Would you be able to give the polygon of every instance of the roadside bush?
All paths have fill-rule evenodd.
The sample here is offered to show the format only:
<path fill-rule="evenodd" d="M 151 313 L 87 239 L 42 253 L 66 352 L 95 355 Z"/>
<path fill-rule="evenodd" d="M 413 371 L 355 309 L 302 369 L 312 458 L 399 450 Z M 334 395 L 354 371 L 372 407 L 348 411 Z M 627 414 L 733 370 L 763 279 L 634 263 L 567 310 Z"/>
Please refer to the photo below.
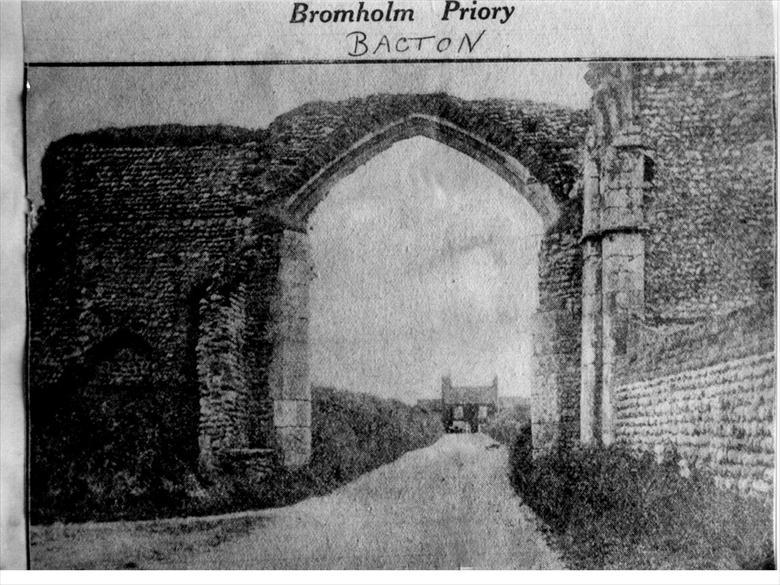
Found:
<path fill-rule="evenodd" d="M 326 388 L 315 388 L 313 395 L 312 458 L 308 471 L 321 484 L 329 486 L 346 482 L 369 470 L 394 460 L 407 451 L 427 446 L 439 438 L 443 432 L 440 420 L 435 416 L 396 400 L 385 400 L 372 395 L 347 392 Z"/>
<path fill-rule="evenodd" d="M 312 455 L 310 465 L 297 470 L 284 471 L 258 486 L 249 489 L 255 507 L 271 507 L 287 505 L 310 496 L 325 494 L 371 470 L 393 461 L 408 451 L 428 446 L 437 440 L 444 433 L 439 417 L 395 400 L 382 399 L 372 395 L 335 390 L 331 388 L 314 388 L 312 395 Z"/>
<path fill-rule="evenodd" d="M 213 514 L 286 505 L 314 495 L 324 494 L 370 470 L 394 460 L 406 452 L 433 444 L 443 432 L 439 417 L 395 400 L 325 388 L 314 388 L 312 394 L 312 456 L 310 465 L 296 470 L 282 470 L 263 480 L 252 480 L 242 476 L 224 475 L 211 479 L 198 476 L 196 463 L 197 451 L 175 447 L 190 444 L 182 434 L 185 430 L 171 421 L 182 420 L 181 412 L 173 408 L 182 401 L 167 400 L 156 394 L 150 397 L 137 388 L 112 401 L 72 401 L 78 405 L 87 405 L 85 409 L 50 408 L 57 416 L 49 420 L 33 419 L 37 440 L 33 445 L 31 472 L 31 519 L 32 523 L 79 522 L 90 520 L 141 519 L 170 516 Z M 81 431 L 65 435 L 56 431 L 67 426 Z"/>
<path fill-rule="evenodd" d="M 771 505 L 718 489 L 708 474 L 695 471 L 687 478 L 679 473 L 679 459 L 674 451 L 668 451 L 659 465 L 649 453 L 636 458 L 625 446 L 615 445 L 605 448 L 584 448 L 532 458 L 530 425 L 517 437 L 510 454 L 510 480 L 526 504 L 545 522 L 554 540 L 561 548 L 570 567 L 576 569 L 754 569 L 774 567 L 774 549 Z"/>
<path fill-rule="evenodd" d="M 530 424 L 530 408 L 526 405 L 519 404 L 509 408 L 501 409 L 496 416 L 489 422 L 483 426 L 482 431 L 495 440 L 508 446 L 513 445 L 525 426 Z"/>
<path fill-rule="evenodd" d="M 197 454 L 194 441 L 188 440 L 188 434 L 197 428 L 197 401 L 188 399 L 186 389 L 172 388 L 162 394 L 147 385 L 89 389 L 75 394 L 54 393 L 45 400 L 31 404 L 30 510 L 32 523 L 153 517 L 160 513 L 173 515 L 183 511 L 186 496 L 183 479 L 191 474 Z"/>

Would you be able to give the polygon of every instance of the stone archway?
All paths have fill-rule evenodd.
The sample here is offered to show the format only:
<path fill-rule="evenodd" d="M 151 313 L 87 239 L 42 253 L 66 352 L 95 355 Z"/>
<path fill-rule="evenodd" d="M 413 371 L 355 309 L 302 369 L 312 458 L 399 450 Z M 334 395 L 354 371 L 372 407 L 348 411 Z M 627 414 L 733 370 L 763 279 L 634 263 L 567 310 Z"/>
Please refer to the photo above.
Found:
<path fill-rule="evenodd" d="M 556 200 L 548 186 L 540 182 L 514 157 L 491 144 L 482 137 L 467 131 L 444 119 L 426 114 L 415 113 L 390 123 L 367 135 L 354 143 L 335 159 L 322 168 L 285 202 L 285 210 L 288 216 L 303 222 L 335 183 L 375 156 L 399 141 L 419 136 L 430 138 L 471 157 L 493 171 L 518 191 L 532 206 L 543 220 L 545 227 L 553 225 L 560 215 L 560 203 Z"/>
<path fill-rule="evenodd" d="M 134 331 L 151 349 L 156 388 L 200 400 L 199 427 L 192 430 L 206 459 L 233 453 L 243 459 L 277 452 L 289 466 L 305 462 L 309 441 L 305 359 L 307 248 L 304 219 L 331 183 L 393 140 L 418 134 L 439 140 L 472 156 L 516 186 L 549 222 L 541 247 L 535 354 L 537 373 L 532 412 L 535 448 L 626 438 L 647 445 L 658 441 L 652 425 L 680 430 L 663 409 L 627 408 L 629 380 L 656 380 L 651 357 L 670 350 L 660 327 L 692 324 L 750 305 L 773 293 L 768 277 L 774 246 L 773 124 L 763 114 L 771 103 L 771 65 L 764 62 L 592 63 L 587 79 L 594 91 L 590 111 L 574 111 L 546 104 L 498 99 L 465 100 L 446 95 L 377 95 L 334 102 L 311 102 L 282 115 L 265 128 L 158 126 L 106 129 L 61 138 L 50 145 L 42 162 L 42 207 L 29 250 L 29 389 L 37 404 L 50 402 L 68 382 L 63 376 L 90 363 L 87 349 L 116 330 Z M 118 386 L 134 377 L 120 354 L 115 361 Z M 701 99 L 682 115 L 680 105 L 694 85 Z M 702 366 L 686 361 L 676 371 Z M 287 388 L 301 390 L 300 396 L 283 394 Z"/>
<path fill-rule="evenodd" d="M 539 307 L 534 346 L 537 373 L 533 404 L 534 443 L 540 449 L 568 443 L 579 437 L 579 414 L 582 266 L 582 207 L 576 187 L 582 173 L 580 151 L 589 122 L 588 113 L 544 104 L 497 99 L 465 100 L 442 94 L 401 94 L 309 103 L 284 114 L 262 129 L 169 126 L 110 129 L 63 138 L 48 149 L 43 168 L 46 203 L 32 249 L 31 385 L 45 393 L 58 378 L 63 363 L 80 361 L 84 340 L 101 338 L 106 330 L 124 326 L 138 332 L 154 350 L 160 388 L 193 388 L 201 403 L 197 434 L 202 463 L 217 468 L 222 459 L 278 458 L 288 467 L 306 463 L 310 448 L 310 414 L 307 347 L 309 255 L 305 219 L 335 181 L 398 140 L 422 135 L 469 155 L 499 175 L 529 201 L 546 223 L 539 265 Z"/>
<path fill-rule="evenodd" d="M 308 232 L 287 229 L 282 239 L 280 259 L 278 298 L 274 305 L 278 324 L 274 329 L 278 336 L 275 342 L 269 389 L 274 401 L 274 424 L 285 464 L 297 465 L 308 460 L 311 392 L 309 374 L 309 294 L 311 255 Z M 540 182 L 514 157 L 500 150 L 483 139 L 445 120 L 430 115 L 414 113 L 388 124 L 358 140 L 322 168 L 285 202 L 285 216 L 294 224 L 305 226 L 309 216 L 337 182 L 350 174 L 363 164 L 400 141 L 421 136 L 437 141 L 478 161 L 503 179 L 531 204 L 542 219 L 545 229 L 550 229 L 560 217 L 560 204 L 553 196 L 549 187 Z"/>
<path fill-rule="evenodd" d="M 430 138 L 471 157 L 496 173 L 526 199 L 542 218 L 545 228 L 540 265 L 540 306 L 536 321 L 535 348 L 537 383 L 534 389 L 534 441 L 539 451 L 575 440 L 578 434 L 578 408 L 580 336 L 580 205 L 556 194 L 550 183 L 538 179 L 522 161 L 484 136 L 427 111 L 412 111 L 378 124 L 363 135 L 343 142 L 336 148 L 329 144 L 329 157 L 311 170 L 308 178 L 269 211 L 279 220 L 275 226 L 264 217 L 263 229 L 272 231 L 277 245 L 278 262 L 273 299 L 270 303 L 272 356 L 268 365 L 268 391 L 273 400 L 273 421 L 278 448 L 286 465 L 295 466 L 307 462 L 310 452 L 310 399 L 308 329 L 308 289 L 311 270 L 310 249 L 306 227 L 307 218 L 337 182 L 366 162 L 399 141 L 418 136 Z M 537 154 L 527 147 L 522 154 L 539 164 Z"/>

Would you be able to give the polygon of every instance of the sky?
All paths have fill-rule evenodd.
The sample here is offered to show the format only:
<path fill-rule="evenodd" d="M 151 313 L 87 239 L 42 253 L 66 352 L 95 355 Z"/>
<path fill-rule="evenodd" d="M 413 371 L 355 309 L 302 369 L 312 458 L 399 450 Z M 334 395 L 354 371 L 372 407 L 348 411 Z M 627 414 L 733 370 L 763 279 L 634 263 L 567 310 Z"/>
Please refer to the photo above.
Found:
<path fill-rule="evenodd" d="M 532 374 L 530 320 L 537 303 L 538 252 L 543 226 L 540 216 L 518 192 L 486 167 L 465 155 L 426 137 L 400 141 L 339 182 L 314 212 L 310 226 L 316 277 L 311 287 L 311 328 L 312 376 L 315 383 L 373 392 L 411 402 L 421 397 L 431 397 L 440 391 L 440 376 L 450 373 L 454 384 L 489 384 L 497 374 L 501 394 L 529 394 Z"/>
<path fill-rule="evenodd" d="M 531 355 L 530 318 L 537 304 L 537 253 L 542 227 L 541 219 L 521 195 L 486 167 L 467 156 L 430 139 L 420 137 L 398 142 L 340 181 L 313 213 L 310 222 L 316 275 L 311 291 L 311 369 L 313 382 L 412 402 L 439 393 L 441 375 L 450 374 L 454 384 L 487 384 L 498 374 L 500 395 L 528 395 L 531 389 Z M 466 99 L 498 98 L 527 99 L 586 109 L 591 93 L 583 78 L 587 68 L 583 63 L 494 63 L 250 66 L 29 68 L 27 113 L 28 193 L 34 209 L 40 204 L 40 161 L 48 143 L 66 135 L 102 128 L 152 124 L 226 124 L 252 128 L 265 127 L 277 116 L 309 101 L 346 99 L 380 93 L 444 92 Z"/>
<path fill-rule="evenodd" d="M 381 93 L 421 93 L 444 92 L 465 99 L 499 98 L 536 100 L 575 108 L 588 108 L 591 92 L 584 79 L 588 65 L 577 62 L 525 63 L 499 63 L 307 65 L 100 67 L 59 68 L 30 66 L 27 75 L 27 139 L 29 195 L 34 205 L 40 204 L 40 163 L 48 143 L 69 134 L 111 127 L 172 123 L 189 124 L 224 124 L 252 128 L 266 127 L 278 116 L 307 102 L 319 100 L 333 101 Z"/>

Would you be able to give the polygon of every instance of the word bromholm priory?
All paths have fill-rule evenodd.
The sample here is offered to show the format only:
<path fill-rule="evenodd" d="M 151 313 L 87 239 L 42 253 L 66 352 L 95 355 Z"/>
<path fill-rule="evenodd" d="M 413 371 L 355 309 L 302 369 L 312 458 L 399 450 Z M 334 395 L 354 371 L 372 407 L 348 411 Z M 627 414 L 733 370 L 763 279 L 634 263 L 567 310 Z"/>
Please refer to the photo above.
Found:
<path fill-rule="evenodd" d="M 329 9 L 311 8 L 308 3 L 300 2 L 294 3 L 290 19 L 290 24 L 320 23 L 322 24 L 337 23 L 415 22 L 415 13 L 413 8 L 399 7 L 391 0 L 382 8 L 374 8 L 372 4 L 367 8 L 365 2 L 360 1 L 355 9 Z M 464 5 L 457 0 L 447 0 L 444 4 L 442 13 L 439 18 L 443 21 L 489 21 L 504 24 L 508 22 L 515 12 L 515 6 L 507 5 L 497 5 L 493 3 L 480 5 L 478 0 L 472 0 L 470 5 Z"/>

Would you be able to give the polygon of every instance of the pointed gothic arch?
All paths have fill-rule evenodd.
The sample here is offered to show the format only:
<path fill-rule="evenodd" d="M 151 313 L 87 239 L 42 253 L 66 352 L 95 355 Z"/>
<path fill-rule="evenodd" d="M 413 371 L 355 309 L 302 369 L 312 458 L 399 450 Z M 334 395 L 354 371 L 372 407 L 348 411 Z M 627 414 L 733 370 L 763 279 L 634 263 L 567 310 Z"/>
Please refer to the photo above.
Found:
<path fill-rule="evenodd" d="M 438 116 L 415 113 L 403 117 L 367 134 L 350 145 L 317 172 L 285 201 L 286 215 L 302 222 L 327 195 L 332 187 L 359 167 L 399 141 L 416 137 L 425 137 L 439 142 L 476 160 L 494 172 L 524 196 L 541 217 L 546 227 L 553 225 L 560 216 L 560 206 L 549 187 L 538 180 L 515 157 L 493 145 L 482 137 Z"/>

